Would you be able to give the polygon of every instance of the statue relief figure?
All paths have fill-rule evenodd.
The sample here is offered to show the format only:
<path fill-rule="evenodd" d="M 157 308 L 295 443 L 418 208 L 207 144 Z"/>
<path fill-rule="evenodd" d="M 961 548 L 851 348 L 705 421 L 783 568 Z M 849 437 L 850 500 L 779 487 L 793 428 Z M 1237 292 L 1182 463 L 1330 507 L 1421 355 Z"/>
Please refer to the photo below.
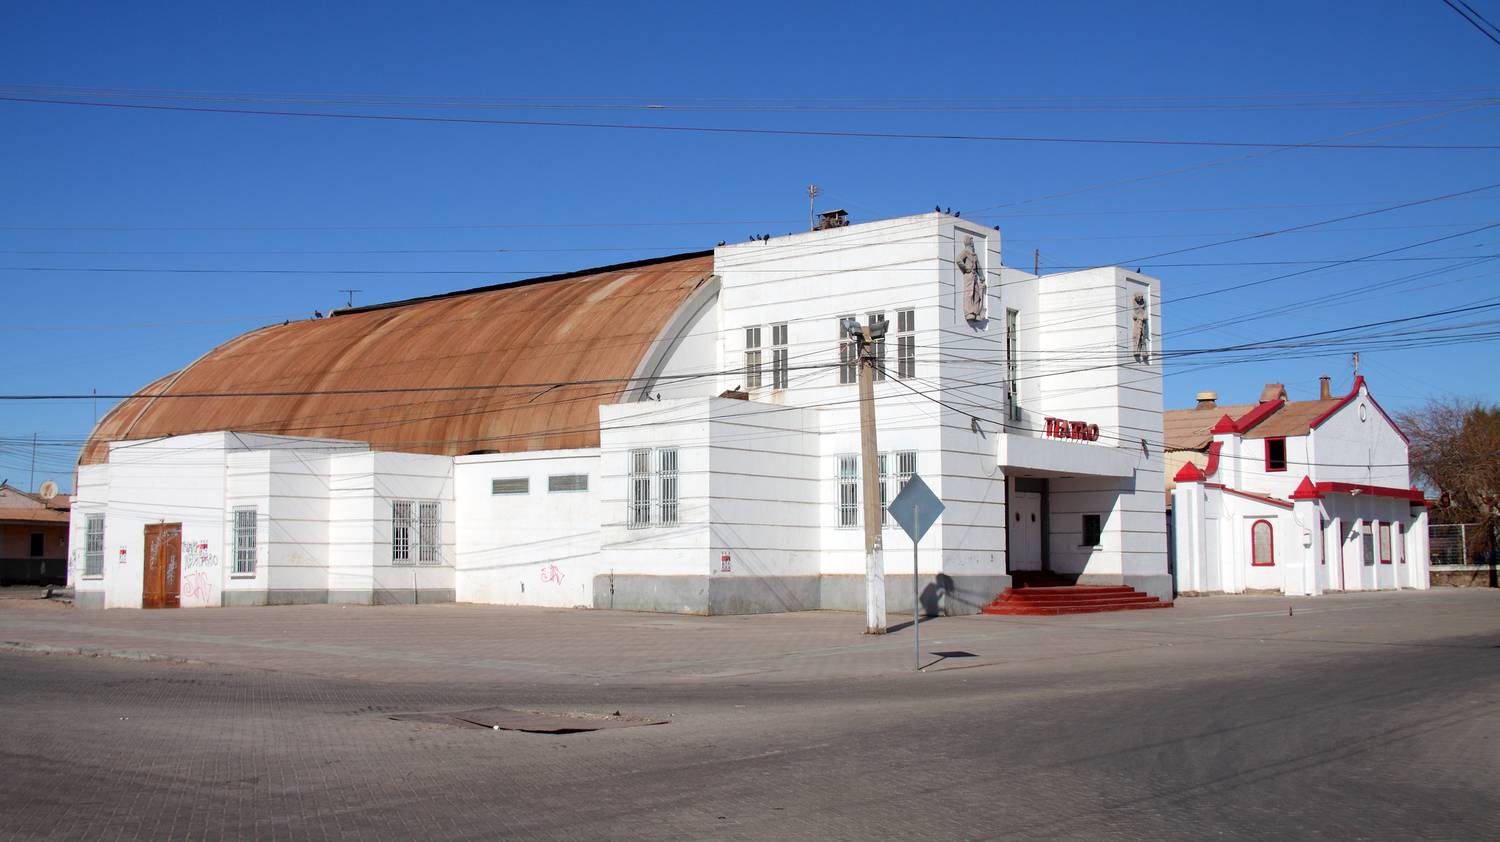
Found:
<path fill-rule="evenodd" d="M 956 265 L 964 279 L 964 310 L 965 318 L 970 321 L 978 321 L 985 318 L 985 302 L 987 287 L 976 251 L 973 236 L 966 236 L 964 246 L 956 261 Z"/>
<path fill-rule="evenodd" d="M 1151 340 L 1146 295 L 1141 293 L 1135 293 L 1133 300 L 1132 316 L 1133 322 L 1133 355 L 1136 362 L 1150 363 Z"/>

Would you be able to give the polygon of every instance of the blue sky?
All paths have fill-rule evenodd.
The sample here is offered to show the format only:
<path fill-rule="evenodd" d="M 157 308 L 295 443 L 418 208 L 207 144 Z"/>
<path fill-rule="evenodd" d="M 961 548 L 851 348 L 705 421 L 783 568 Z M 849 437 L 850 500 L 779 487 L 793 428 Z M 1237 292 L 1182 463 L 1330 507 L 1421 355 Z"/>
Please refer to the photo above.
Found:
<path fill-rule="evenodd" d="M 808 183 L 859 221 L 949 206 L 1002 228 L 1006 263 L 1029 268 L 1037 248 L 1044 268 L 1113 263 L 1371 210 L 1500 182 L 1497 151 L 1234 148 L 801 137 L 363 121 L 113 109 L 0 101 L 0 275 L 8 311 L 1 394 L 130 392 L 246 329 L 335 307 L 351 286 L 366 303 L 674 252 L 805 227 Z M 63 97 L 98 101 L 462 117 L 940 134 L 1138 138 L 1303 143 L 1345 136 L 1353 143 L 1464 145 L 1500 140 L 1500 49 L 1440 2 L 1401 3 L 1119 4 L 420 4 L 7 4 L 0 12 L 0 96 L 34 96 L 41 85 L 117 92 Z M 1217 347 L 1483 303 L 1500 295 L 1499 228 L 1390 254 L 1410 260 L 1353 263 L 1172 304 L 1178 298 L 1319 266 L 1266 261 L 1332 261 L 1368 255 L 1500 222 L 1500 189 L 1288 234 L 1193 251 L 1157 262 L 1233 265 L 1146 267 L 1162 280 L 1168 349 Z M 1453 395 L 1498 401 L 1494 340 L 1401 349 L 1384 339 L 1363 352 L 1361 369 L 1389 410 Z M 0 479 L 28 480 L 33 432 L 44 441 L 37 476 L 69 484 L 75 446 L 110 401 L 0 402 Z M 1186 406 L 1199 388 L 1250 401 L 1265 381 L 1285 381 L 1294 399 L 1315 396 L 1317 374 L 1350 380 L 1347 348 L 1333 355 L 1167 370 L 1168 405 Z M 360 94 L 409 98 L 400 106 L 350 106 Z M 1493 309 L 1450 318 L 1449 325 L 1494 318 Z M 489 107 L 438 107 L 461 97 Z M 1500 21 L 1500 3 L 1472 5 Z"/>

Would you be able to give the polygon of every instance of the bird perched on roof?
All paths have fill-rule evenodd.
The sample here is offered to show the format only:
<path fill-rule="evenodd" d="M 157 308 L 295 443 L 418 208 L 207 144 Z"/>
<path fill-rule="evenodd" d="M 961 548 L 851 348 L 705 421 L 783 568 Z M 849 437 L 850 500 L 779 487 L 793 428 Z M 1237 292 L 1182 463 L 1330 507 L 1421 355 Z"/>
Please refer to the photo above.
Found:
<path fill-rule="evenodd" d="M 934 212 L 942 213 L 942 207 L 939 205 L 935 205 L 934 210 Z"/>
<path fill-rule="evenodd" d="M 721 240 L 719 241 L 718 241 L 717 245 L 721 247 L 726 245 L 726 241 L 725 240 Z"/>
<path fill-rule="evenodd" d="M 314 313 L 314 319 L 322 319 L 323 315 L 321 311 L 315 310 Z"/>

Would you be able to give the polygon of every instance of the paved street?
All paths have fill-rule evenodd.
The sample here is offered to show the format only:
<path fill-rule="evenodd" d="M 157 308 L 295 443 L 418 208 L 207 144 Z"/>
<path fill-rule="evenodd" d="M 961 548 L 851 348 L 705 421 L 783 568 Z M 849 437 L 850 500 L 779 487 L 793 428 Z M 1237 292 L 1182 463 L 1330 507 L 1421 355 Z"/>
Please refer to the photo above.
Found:
<path fill-rule="evenodd" d="M 1491 839 L 1500 805 L 1500 591 L 1450 590 L 1292 599 L 1259 596 L 1186 599 L 1171 610 L 1054 618 L 962 617 L 923 623 L 926 673 L 913 674 L 910 628 L 879 639 L 859 636 L 859 615 L 834 613 L 712 618 L 473 606 L 272 608 L 86 612 L 35 599 L 0 600 L 0 799 L 0 837 L 31 839 L 335 839 L 646 838 Z M 663 718 L 669 724 L 552 735 L 390 719 L 391 714 L 493 708 Z"/>

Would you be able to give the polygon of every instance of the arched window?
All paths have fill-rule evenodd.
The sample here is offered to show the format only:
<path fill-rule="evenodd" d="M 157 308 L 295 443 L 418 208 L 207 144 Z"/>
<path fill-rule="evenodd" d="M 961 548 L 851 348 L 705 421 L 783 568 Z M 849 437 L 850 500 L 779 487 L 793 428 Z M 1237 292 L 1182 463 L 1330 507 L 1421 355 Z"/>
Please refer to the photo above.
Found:
<path fill-rule="evenodd" d="M 1273 526 L 1269 521 L 1262 519 L 1254 522 L 1251 528 L 1251 547 L 1252 551 L 1251 562 L 1253 566 L 1274 566 Z"/>

